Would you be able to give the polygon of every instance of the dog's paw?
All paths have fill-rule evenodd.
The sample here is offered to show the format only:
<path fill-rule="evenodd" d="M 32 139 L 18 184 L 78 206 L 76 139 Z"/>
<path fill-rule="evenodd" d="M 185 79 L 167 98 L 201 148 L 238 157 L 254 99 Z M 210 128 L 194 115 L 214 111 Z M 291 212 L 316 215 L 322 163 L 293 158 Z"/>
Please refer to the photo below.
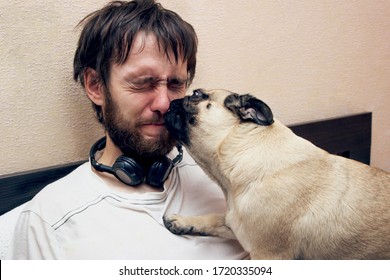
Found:
<path fill-rule="evenodd" d="M 163 219 L 164 224 L 166 228 L 170 231 L 175 234 L 182 235 L 187 235 L 185 234 L 192 235 L 207 235 L 207 234 L 197 231 L 195 227 L 193 225 L 189 224 L 186 222 L 186 218 L 179 215 L 172 215 L 168 217 L 164 216 Z"/>
<path fill-rule="evenodd" d="M 168 217 L 164 216 L 163 219 L 164 224 L 167 229 L 172 232 L 172 233 L 181 235 L 186 234 L 191 234 L 193 231 L 194 230 L 192 226 L 189 227 L 184 225 L 181 221 L 182 221 L 183 217 L 179 215 L 172 215 Z"/>

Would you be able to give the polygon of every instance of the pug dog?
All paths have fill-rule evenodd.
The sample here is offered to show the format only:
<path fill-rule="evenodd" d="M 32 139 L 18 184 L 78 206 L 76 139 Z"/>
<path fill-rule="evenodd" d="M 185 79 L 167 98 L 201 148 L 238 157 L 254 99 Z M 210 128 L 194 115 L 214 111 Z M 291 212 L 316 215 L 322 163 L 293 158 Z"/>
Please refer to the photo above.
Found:
<path fill-rule="evenodd" d="M 199 165 L 221 188 L 226 198 L 227 208 L 225 215 L 211 213 L 203 216 L 187 217 L 174 214 L 163 218 L 165 226 L 174 234 L 209 235 L 237 239 L 252 259 L 390 259 L 390 173 L 369 166 L 353 160 L 330 154 L 295 134 L 287 127 L 273 117 L 271 109 L 262 101 L 249 94 L 241 95 L 223 90 L 209 90 L 197 89 L 192 95 L 173 101 L 165 117 L 165 123 L 170 133 L 184 146 Z"/>

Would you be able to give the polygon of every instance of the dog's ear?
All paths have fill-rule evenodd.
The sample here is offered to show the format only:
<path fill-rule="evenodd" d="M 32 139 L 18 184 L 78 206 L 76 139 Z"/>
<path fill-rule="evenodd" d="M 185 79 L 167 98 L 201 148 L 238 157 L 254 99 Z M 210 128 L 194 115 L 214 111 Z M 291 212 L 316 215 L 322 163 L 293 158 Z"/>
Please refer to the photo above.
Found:
<path fill-rule="evenodd" d="M 274 121 L 272 112 L 269 106 L 262 101 L 249 94 L 241 95 L 235 94 L 231 94 L 225 99 L 224 104 L 231 111 L 236 114 L 244 121 L 251 121 L 257 124 L 265 126 L 271 125 Z"/>

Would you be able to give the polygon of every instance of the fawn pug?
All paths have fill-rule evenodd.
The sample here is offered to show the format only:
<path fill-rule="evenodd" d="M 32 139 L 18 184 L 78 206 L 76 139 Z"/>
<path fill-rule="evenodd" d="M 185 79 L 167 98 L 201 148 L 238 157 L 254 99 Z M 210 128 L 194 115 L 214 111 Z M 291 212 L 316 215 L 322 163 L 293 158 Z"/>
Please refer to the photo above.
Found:
<path fill-rule="evenodd" d="M 212 235 L 237 239 L 253 259 L 390 259 L 390 174 L 355 161 L 338 156 L 332 155 L 293 133 L 290 129 L 274 118 L 271 109 L 262 101 L 248 94 L 242 95 L 223 90 L 199 90 L 194 91 L 193 95 L 173 101 L 168 112 L 165 116 L 166 125 L 171 134 L 184 146 L 201 167 L 223 190 L 227 203 L 226 215 L 210 214 L 205 216 L 187 217 L 176 215 L 164 217 L 165 226 L 174 234 Z"/>

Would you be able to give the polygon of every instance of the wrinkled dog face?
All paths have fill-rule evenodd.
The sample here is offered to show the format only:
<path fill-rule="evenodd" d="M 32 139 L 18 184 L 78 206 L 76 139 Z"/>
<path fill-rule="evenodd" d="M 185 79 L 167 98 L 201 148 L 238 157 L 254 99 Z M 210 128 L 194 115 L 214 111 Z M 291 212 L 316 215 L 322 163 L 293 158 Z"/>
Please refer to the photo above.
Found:
<path fill-rule="evenodd" d="M 219 145 L 231 130 L 232 126 L 245 122 L 248 122 L 263 126 L 267 126 L 273 123 L 273 116 L 269 107 L 263 102 L 249 94 L 241 95 L 224 90 L 208 90 L 198 89 L 193 91 L 193 95 L 172 101 L 169 110 L 165 116 L 165 121 L 167 128 L 172 135 L 176 139 L 190 150 L 202 147 L 203 153 L 216 151 Z"/>

